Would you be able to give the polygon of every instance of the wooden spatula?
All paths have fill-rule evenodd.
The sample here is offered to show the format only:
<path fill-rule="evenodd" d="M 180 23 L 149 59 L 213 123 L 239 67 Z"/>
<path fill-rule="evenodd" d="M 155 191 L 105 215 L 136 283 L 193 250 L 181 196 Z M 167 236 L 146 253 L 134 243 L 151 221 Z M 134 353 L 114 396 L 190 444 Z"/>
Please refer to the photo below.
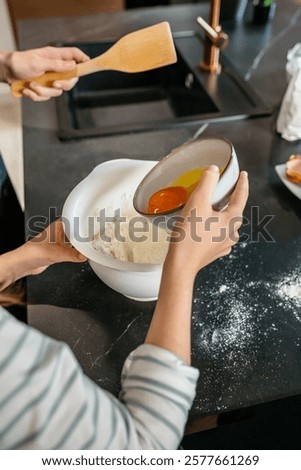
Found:
<path fill-rule="evenodd" d="M 12 94 L 16 97 L 22 96 L 22 90 L 27 86 L 29 82 L 34 81 L 41 85 L 51 87 L 55 80 L 68 80 L 75 77 L 79 77 L 103 70 L 113 70 L 131 73 L 146 71 L 168 65 L 176 62 L 177 58 L 170 27 L 168 22 L 163 22 L 128 34 L 115 43 L 111 48 L 101 55 L 89 61 L 78 64 L 75 69 L 67 72 L 48 72 L 36 78 L 12 82 L 11 86 Z"/>

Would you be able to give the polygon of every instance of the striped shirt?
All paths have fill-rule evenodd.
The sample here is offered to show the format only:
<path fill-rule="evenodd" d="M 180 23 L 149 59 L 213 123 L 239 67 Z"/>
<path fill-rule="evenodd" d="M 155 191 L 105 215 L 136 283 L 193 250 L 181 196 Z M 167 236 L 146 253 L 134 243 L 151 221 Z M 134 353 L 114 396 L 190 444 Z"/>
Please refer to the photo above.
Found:
<path fill-rule="evenodd" d="M 86 376 L 67 345 L 52 339 L 13 318 L 10 314 L 0 307 L 0 449 L 176 449 L 181 441 L 185 424 L 194 398 L 198 373 L 197 369 L 187 366 L 176 356 L 168 351 L 152 345 L 141 345 L 129 355 L 124 364 L 121 380 L 121 391 L 119 399 L 99 387 Z"/>

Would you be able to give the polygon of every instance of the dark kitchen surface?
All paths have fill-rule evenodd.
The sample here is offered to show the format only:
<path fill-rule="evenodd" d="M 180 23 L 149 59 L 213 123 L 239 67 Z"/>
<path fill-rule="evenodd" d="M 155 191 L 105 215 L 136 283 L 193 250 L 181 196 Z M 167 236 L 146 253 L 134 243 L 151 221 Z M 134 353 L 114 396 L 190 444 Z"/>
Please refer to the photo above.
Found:
<path fill-rule="evenodd" d="M 301 395 L 287 398 L 267 403 L 220 415 L 218 427 L 198 433 L 185 436 L 182 442 L 183 449 L 192 450 L 204 449 L 213 450 L 218 449 L 223 450 L 232 449 L 241 450 L 250 449 L 263 450 L 267 449 L 272 450 L 285 449 L 296 450 L 300 450 L 300 437 Z"/>
<path fill-rule="evenodd" d="M 224 54 L 271 107 L 274 114 L 269 117 L 227 122 L 210 123 L 202 136 L 222 135 L 233 141 L 241 167 L 249 172 L 251 189 L 241 241 L 230 256 L 213 264 L 200 273 L 196 281 L 193 308 L 193 365 L 200 369 L 199 386 L 191 417 L 214 414 L 301 394 L 301 353 L 300 272 L 301 210 L 300 201 L 284 187 L 274 170 L 276 164 L 285 162 L 291 153 L 301 153 L 301 142 L 288 143 L 275 133 L 275 124 L 282 98 L 286 89 L 285 68 L 287 50 L 300 40 L 301 8 L 287 0 L 278 3 L 273 22 L 261 27 L 251 25 L 248 20 L 236 24 L 230 23 L 223 25 L 230 36 L 230 45 Z M 154 303 L 140 303 L 125 298 L 103 285 L 87 265 L 63 265 L 52 267 L 40 276 L 28 280 L 28 322 L 50 335 L 68 343 L 85 371 L 95 382 L 116 394 L 119 389 L 120 372 L 125 356 L 143 340 L 154 308 Z M 193 136 L 198 126 L 62 142 L 58 138 L 57 120 L 54 101 L 37 104 L 23 100 L 24 124 L 26 217 L 27 224 L 34 217 L 53 217 L 60 214 L 64 202 L 70 191 L 98 164 L 110 159 L 127 158 L 152 160 L 159 159 Z M 54 41 L 71 42 L 91 42 L 116 37 L 163 20 L 169 21 L 174 32 L 198 30 L 194 19 L 199 15 L 208 16 L 208 4 L 133 10 L 111 14 L 20 22 L 21 48 L 37 47 Z"/>

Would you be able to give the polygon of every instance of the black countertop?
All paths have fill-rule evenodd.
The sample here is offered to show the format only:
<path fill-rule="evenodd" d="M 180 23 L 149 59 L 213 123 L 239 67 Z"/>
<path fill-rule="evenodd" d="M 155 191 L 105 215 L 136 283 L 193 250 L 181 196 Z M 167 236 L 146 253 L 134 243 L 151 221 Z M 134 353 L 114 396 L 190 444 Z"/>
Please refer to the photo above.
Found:
<path fill-rule="evenodd" d="M 193 308 L 192 341 L 193 345 L 192 362 L 200 371 L 198 391 L 191 416 L 206 415 L 247 406 L 301 393 L 301 280 L 300 276 L 301 202 L 284 187 L 274 170 L 276 164 L 285 162 L 291 153 L 301 153 L 301 142 L 288 143 L 275 133 L 275 122 L 286 86 L 285 69 L 287 51 L 300 39 L 301 9 L 291 0 L 278 2 L 274 20 L 265 26 L 252 26 L 247 18 L 238 24 L 224 22 L 224 26 L 230 37 L 230 44 L 225 53 L 240 72 L 271 106 L 274 113 L 269 117 L 210 124 L 202 136 L 223 135 L 232 141 L 237 152 L 241 168 L 249 171 L 251 190 L 245 217 L 251 222 L 243 227 L 241 241 L 229 256 L 204 269 L 196 280 Z M 111 290 L 99 280 L 87 265 L 62 264 L 50 268 L 40 276 L 28 279 L 28 323 L 51 335 L 68 343 L 85 371 L 95 382 L 116 394 L 119 389 L 120 371 L 126 355 L 143 341 L 155 304 L 134 302 Z M 110 159 L 127 158 L 154 160 L 159 159 L 193 136 L 198 127 L 190 127 L 64 142 L 59 141 L 54 101 L 38 104 L 23 100 L 25 165 L 26 217 L 27 224 L 37 216 L 51 218 L 60 214 L 64 202 L 70 191 L 98 164 Z M 131 31 L 164 20 L 169 21 L 173 31 L 197 30 L 195 19 L 197 15 L 208 16 L 208 4 L 133 10 L 125 12 L 79 17 L 20 22 L 21 48 L 32 48 L 56 41 L 69 42 L 101 40 L 110 37 L 119 37 Z"/>

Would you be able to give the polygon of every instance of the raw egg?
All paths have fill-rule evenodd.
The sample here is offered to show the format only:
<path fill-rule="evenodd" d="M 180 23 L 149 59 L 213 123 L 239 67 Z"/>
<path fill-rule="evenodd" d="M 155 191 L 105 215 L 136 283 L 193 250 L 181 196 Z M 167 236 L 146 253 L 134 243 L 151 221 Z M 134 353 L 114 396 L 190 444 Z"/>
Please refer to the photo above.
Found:
<path fill-rule="evenodd" d="M 200 167 L 188 171 L 179 176 L 176 180 L 173 181 L 170 186 L 163 188 L 153 194 L 150 198 L 148 204 L 148 214 L 157 214 L 176 209 L 186 203 L 188 198 L 197 185 L 203 173 L 206 171 L 207 167 Z M 222 173 L 223 169 L 220 169 L 220 174 Z"/>
<path fill-rule="evenodd" d="M 188 171 L 179 176 L 178 178 L 171 183 L 171 186 L 181 186 L 185 188 L 189 188 L 189 187 L 198 183 L 202 175 L 207 168 L 208 167 L 199 167 L 201 168 L 196 168 Z"/>
<path fill-rule="evenodd" d="M 148 205 L 148 213 L 153 214 L 160 213 L 172 210 L 181 206 L 186 203 L 189 195 L 188 191 L 184 187 L 178 186 L 169 187 L 163 188 L 156 192 L 150 197 Z"/>

